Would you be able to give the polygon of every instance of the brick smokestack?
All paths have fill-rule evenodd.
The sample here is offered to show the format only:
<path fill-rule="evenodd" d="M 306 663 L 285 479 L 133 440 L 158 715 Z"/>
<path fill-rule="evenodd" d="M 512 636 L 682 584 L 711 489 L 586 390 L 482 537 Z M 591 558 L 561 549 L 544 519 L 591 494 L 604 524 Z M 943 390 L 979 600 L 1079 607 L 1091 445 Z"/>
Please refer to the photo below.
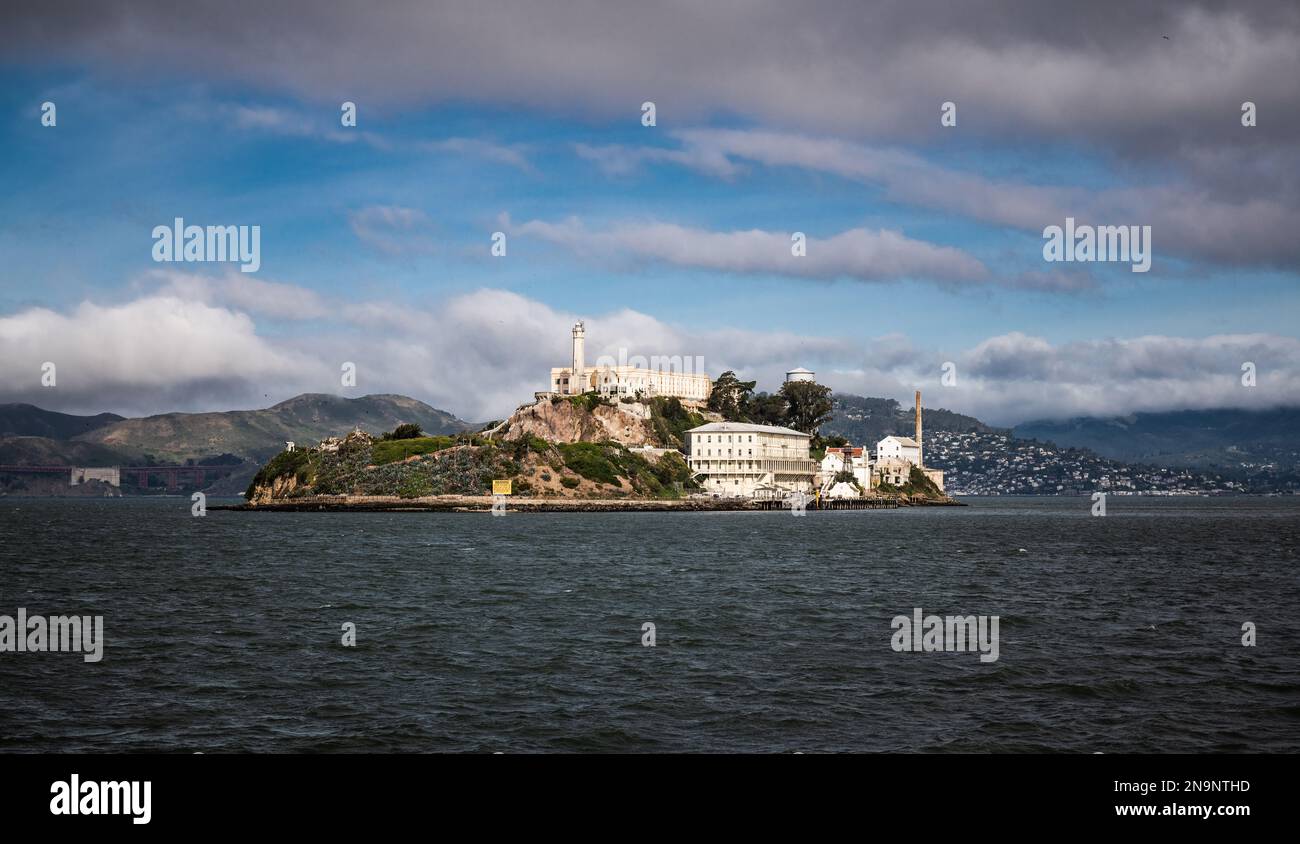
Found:
<path fill-rule="evenodd" d="M 915 437 L 918 447 L 918 468 L 923 466 L 922 437 L 922 405 L 921 390 L 915 391 Z"/>

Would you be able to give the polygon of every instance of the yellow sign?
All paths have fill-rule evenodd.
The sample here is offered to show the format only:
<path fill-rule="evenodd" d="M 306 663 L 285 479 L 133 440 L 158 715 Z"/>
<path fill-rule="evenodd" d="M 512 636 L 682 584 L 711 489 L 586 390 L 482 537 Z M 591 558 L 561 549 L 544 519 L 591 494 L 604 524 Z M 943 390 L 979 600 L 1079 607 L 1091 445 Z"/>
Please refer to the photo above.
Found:
<path fill-rule="evenodd" d="M 492 480 L 492 491 L 493 495 L 508 495 L 512 494 L 512 479 L 498 480 Z"/>

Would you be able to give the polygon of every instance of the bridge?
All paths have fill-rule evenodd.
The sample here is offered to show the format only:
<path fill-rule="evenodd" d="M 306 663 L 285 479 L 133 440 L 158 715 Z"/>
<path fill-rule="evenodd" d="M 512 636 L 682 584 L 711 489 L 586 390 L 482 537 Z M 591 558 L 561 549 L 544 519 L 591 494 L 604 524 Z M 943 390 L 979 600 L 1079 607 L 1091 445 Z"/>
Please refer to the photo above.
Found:
<path fill-rule="evenodd" d="M 136 487 L 143 489 L 150 488 L 150 477 L 160 477 L 168 490 L 176 490 L 181 488 L 183 480 L 189 480 L 193 486 L 200 487 L 206 485 L 209 474 L 215 473 L 218 477 L 224 474 L 228 474 L 244 464 L 218 464 L 212 465 L 162 466 L 117 466 L 121 476 L 134 478 Z M 0 474 L 62 474 L 69 477 L 70 483 L 74 470 L 85 468 L 66 465 L 0 465 Z"/>

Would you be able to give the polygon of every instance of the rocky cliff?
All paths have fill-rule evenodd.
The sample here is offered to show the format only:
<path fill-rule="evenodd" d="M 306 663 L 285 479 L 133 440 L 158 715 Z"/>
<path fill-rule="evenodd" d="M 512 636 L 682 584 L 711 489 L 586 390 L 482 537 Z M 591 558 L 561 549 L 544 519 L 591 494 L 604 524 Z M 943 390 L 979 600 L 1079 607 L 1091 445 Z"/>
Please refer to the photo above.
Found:
<path fill-rule="evenodd" d="M 541 401 L 522 408 L 508 419 L 501 435 L 503 439 L 514 440 L 530 437 L 537 437 L 548 441 L 565 443 L 611 441 L 630 446 L 659 445 L 652 426 L 649 406 L 641 403 L 618 403 L 610 404 L 588 403 L 567 399 Z"/>

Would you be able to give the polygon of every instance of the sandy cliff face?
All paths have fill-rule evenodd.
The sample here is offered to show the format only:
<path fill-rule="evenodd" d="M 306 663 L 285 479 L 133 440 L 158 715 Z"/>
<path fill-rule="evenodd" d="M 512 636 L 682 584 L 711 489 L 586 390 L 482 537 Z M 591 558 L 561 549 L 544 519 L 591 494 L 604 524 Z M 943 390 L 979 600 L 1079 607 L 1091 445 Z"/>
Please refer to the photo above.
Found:
<path fill-rule="evenodd" d="M 247 499 L 248 503 L 261 504 L 269 504 L 272 500 L 289 498 L 299 485 L 298 478 L 294 475 L 274 478 L 269 484 L 257 484 L 252 497 Z"/>
<path fill-rule="evenodd" d="M 629 446 L 656 445 L 655 436 L 649 421 L 649 409 L 641 404 L 597 405 L 590 410 L 566 400 L 555 402 L 545 401 L 522 408 L 510 418 L 503 439 L 515 440 L 529 436 L 535 436 L 553 442 L 596 442 L 608 440 Z"/>

